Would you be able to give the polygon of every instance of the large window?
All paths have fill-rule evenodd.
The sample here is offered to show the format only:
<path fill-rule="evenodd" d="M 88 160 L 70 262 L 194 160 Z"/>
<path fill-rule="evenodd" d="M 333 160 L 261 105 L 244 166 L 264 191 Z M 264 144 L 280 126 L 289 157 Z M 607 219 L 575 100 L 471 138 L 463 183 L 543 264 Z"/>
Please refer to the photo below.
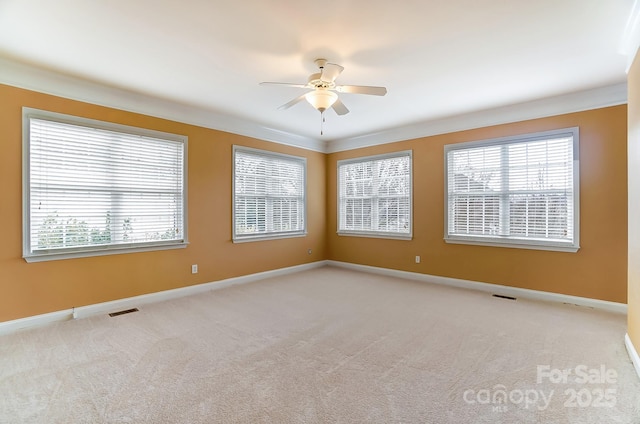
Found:
<path fill-rule="evenodd" d="M 25 108 L 23 112 L 24 161 L 23 184 L 24 217 L 23 256 L 28 262 L 107 254 L 186 247 L 185 207 L 186 203 L 185 166 L 186 137 Z"/>
<path fill-rule="evenodd" d="M 292 156 L 242 147 L 234 146 L 234 158 L 233 241 L 241 241 L 299 236 L 306 235 L 306 158 Z"/>
<path fill-rule="evenodd" d="M 445 147 L 446 200 L 445 229 L 445 241 L 457 243 L 496 244 L 505 246 L 552 250 L 576 251 L 579 247 L 579 215 L 578 128 L 565 129 L 516 137 L 449 145 Z"/>
<path fill-rule="evenodd" d="M 410 150 L 391 154 L 338 161 L 338 234 L 411 239 L 412 234 L 412 154 Z"/>

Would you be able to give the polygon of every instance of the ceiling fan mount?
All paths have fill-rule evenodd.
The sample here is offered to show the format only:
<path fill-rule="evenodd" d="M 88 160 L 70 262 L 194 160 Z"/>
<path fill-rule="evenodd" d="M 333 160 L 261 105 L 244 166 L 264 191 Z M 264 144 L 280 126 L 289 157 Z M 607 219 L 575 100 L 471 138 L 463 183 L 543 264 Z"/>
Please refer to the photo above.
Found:
<path fill-rule="evenodd" d="M 317 58 L 319 59 L 315 59 L 314 62 L 318 68 L 322 69 L 327 63 L 327 60 L 322 58 Z"/>
<path fill-rule="evenodd" d="M 311 74 L 308 79 L 306 84 L 295 83 L 265 82 L 259 83 L 262 85 L 275 85 L 311 89 L 287 103 L 279 107 L 279 109 L 287 109 L 293 106 L 299 102 L 306 99 L 314 108 L 322 113 L 327 109 L 331 108 L 339 115 L 344 115 L 350 112 L 335 92 L 345 93 L 384 96 L 387 91 L 385 87 L 349 85 L 337 85 L 335 81 L 337 77 L 341 74 L 344 68 L 338 64 L 330 63 L 325 59 L 319 58 L 314 61 L 320 72 Z"/>

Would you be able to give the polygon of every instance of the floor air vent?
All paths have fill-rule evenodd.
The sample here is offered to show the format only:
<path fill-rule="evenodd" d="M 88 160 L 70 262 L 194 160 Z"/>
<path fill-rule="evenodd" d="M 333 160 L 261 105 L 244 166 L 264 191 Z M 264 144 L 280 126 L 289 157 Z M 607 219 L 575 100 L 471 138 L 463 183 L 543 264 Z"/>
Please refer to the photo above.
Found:
<path fill-rule="evenodd" d="M 516 298 L 514 297 L 502 295 L 494 294 L 491 296 L 504 299 L 512 300 L 516 300 Z"/>
<path fill-rule="evenodd" d="M 109 314 L 110 317 L 114 317 L 117 316 L 131 313 L 135 312 L 139 312 L 137 308 L 131 308 L 133 309 L 129 309 L 116 312 L 110 313 Z"/>

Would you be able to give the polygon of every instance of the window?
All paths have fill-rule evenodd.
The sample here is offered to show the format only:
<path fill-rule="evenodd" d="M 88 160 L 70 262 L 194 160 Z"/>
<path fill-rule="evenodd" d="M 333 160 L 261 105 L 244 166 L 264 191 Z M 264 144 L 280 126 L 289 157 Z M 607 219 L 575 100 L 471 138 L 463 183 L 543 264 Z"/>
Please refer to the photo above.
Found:
<path fill-rule="evenodd" d="M 457 243 L 485 244 L 548 250 L 577 251 L 579 247 L 579 211 L 578 128 L 566 129 L 502 139 L 456 144 L 445 146 L 445 192 L 446 198 L 445 241 Z"/>
<path fill-rule="evenodd" d="M 23 112 L 24 138 L 23 206 L 24 216 L 23 256 L 28 262 L 139 251 L 186 247 L 186 214 L 185 163 L 186 137 L 25 108 Z"/>
<path fill-rule="evenodd" d="M 292 156 L 236 146 L 234 146 L 234 192 L 233 241 L 241 241 L 299 236 L 306 235 L 306 158 Z"/>
<path fill-rule="evenodd" d="M 412 151 L 404 151 L 391 154 L 338 161 L 338 234 L 410 239 L 412 235 Z"/>

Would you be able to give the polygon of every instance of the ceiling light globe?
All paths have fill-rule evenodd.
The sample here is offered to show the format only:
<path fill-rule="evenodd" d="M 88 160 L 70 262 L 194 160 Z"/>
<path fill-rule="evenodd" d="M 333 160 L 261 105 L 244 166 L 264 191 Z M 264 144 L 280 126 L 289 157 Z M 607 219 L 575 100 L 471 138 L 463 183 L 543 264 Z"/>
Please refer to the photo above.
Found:
<path fill-rule="evenodd" d="M 323 89 L 316 89 L 316 90 L 309 92 L 305 95 L 306 100 L 316 109 L 322 113 L 327 109 L 331 107 L 338 99 L 338 95 L 331 91 Z"/>

